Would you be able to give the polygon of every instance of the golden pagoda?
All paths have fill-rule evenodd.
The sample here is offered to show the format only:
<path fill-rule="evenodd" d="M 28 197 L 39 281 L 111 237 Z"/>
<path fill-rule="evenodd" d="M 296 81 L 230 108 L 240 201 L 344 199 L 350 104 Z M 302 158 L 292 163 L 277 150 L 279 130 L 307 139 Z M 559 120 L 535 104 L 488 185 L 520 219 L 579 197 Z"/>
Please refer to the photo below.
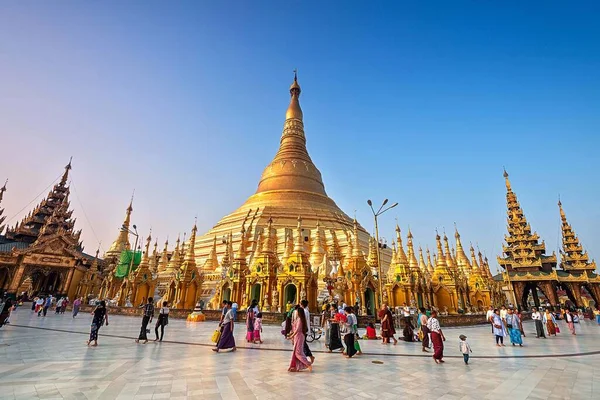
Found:
<path fill-rule="evenodd" d="M 300 250 L 308 257 L 300 263 L 311 265 L 310 274 L 316 274 L 317 292 L 314 303 L 316 307 L 316 296 L 326 296 L 324 278 L 331 269 L 331 262 L 338 262 L 347 247 L 354 228 L 353 220 L 327 195 L 321 174 L 309 155 L 306 145 L 303 116 L 299 100 L 301 89 L 295 74 L 290 90 L 290 102 L 287 110 L 279 147 L 274 158 L 263 171 L 256 192 L 240 207 L 232 213 L 224 217 L 209 231 L 196 239 L 194 250 L 197 264 L 203 267 L 205 288 L 211 288 L 210 295 L 205 298 L 214 306 L 224 296 L 232 296 L 234 285 L 243 283 L 243 287 L 236 288 L 237 297 L 243 295 L 243 299 L 233 296 L 243 306 L 251 296 L 265 305 L 281 307 L 283 302 L 298 300 L 302 290 L 294 281 L 293 288 L 288 289 L 296 295 L 284 295 L 285 288 L 275 286 L 283 284 L 280 278 L 275 279 L 276 265 L 286 266 L 290 257 L 295 257 L 297 264 Z M 362 249 L 368 249 L 369 234 L 358 224 L 357 242 Z M 301 232 L 294 231 L 299 216 L 302 220 Z M 381 254 L 383 261 L 390 258 L 389 248 Z M 292 249 L 288 243 L 293 235 L 297 244 Z M 238 256 L 234 257 L 231 251 L 238 247 Z M 245 282 L 246 271 L 252 282 Z M 230 282 L 224 283 L 224 278 L 229 275 Z M 228 262 L 231 266 L 224 266 L 223 260 Z M 279 299 L 272 298 L 275 291 Z M 297 248 L 301 241 L 302 249 Z"/>

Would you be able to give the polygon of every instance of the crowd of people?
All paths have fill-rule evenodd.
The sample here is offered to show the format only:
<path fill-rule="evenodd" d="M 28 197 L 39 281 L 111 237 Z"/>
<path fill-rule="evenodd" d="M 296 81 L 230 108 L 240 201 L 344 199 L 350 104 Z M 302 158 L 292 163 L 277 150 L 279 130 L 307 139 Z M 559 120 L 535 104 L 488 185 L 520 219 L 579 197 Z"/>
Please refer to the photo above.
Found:
<path fill-rule="evenodd" d="M 334 303 L 322 305 L 321 314 L 314 323 L 320 322 L 320 326 L 311 328 L 311 323 L 308 300 L 302 300 L 298 305 L 287 304 L 281 331 L 283 336 L 292 342 L 292 353 L 288 371 L 297 372 L 305 370 L 312 371 L 315 358 L 309 347 L 307 337 L 317 329 L 324 334 L 327 352 L 339 351 L 346 359 L 362 354 L 359 340 L 381 340 L 382 345 L 397 344 L 400 339 L 406 342 L 420 342 L 423 353 L 433 351 L 432 358 L 438 364 L 444 363 L 444 344 L 446 340 L 435 309 L 414 309 L 405 305 L 396 309 L 396 316 L 387 304 L 383 304 L 377 314 L 380 324 L 378 333 L 374 323 L 367 323 L 365 336 L 359 337 L 357 311 L 355 307 Z M 491 305 L 486 315 L 497 347 L 504 347 L 506 336 L 512 345 L 522 347 L 526 336 L 523 326 L 524 317 L 519 309 L 503 306 L 495 309 Z M 561 332 L 557 320 L 564 320 L 571 335 L 576 335 L 575 324 L 585 318 L 581 310 L 571 310 L 565 307 L 556 312 L 547 307 L 538 309 L 533 307 L 530 315 L 535 327 L 536 338 L 545 338 L 555 336 Z M 170 311 L 168 302 L 163 302 L 161 308 L 155 307 L 154 298 L 150 297 L 138 308 L 142 309 L 142 322 L 136 343 L 148 343 L 149 326 L 158 310 L 155 327 L 155 342 L 162 342 Z M 234 325 L 237 317 L 238 305 L 230 301 L 223 301 L 218 329 L 213 336 L 214 352 L 235 351 Z M 82 304 L 82 298 L 78 298 L 71 304 L 68 297 L 57 298 L 50 295 L 33 298 L 31 310 L 40 317 L 47 315 L 49 309 L 54 309 L 56 315 L 64 314 L 68 305 L 72 304 L 72 317 L 76 319 Z M 258 306 L 258 301 L 253 300 L 245 312 L 246 342 L 256 344 L 262 344 L 263 316 Z M 108 309 L 105 301 L 98 301 L 93 310 L 88 346 L 97 346 L 99 329 L 109 324 Z M 5 296 L 0 301 L 0 324 L 9 323 L 10 314 L 20 304 Z M 465 335 L 459 335 L 459 349 L 467 366 L 472 349 Z M 594 314 L 596 322 L 600 325 L 600 311 L 596 310 Z M 403 329 L 398 337 L 396 329 Z"/>

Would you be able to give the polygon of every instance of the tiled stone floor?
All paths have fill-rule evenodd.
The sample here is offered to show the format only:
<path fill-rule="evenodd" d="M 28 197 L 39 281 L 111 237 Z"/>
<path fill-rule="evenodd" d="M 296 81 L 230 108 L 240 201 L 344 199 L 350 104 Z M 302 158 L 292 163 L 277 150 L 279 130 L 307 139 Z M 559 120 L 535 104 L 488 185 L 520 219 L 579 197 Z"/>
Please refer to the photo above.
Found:
<path fill-rule="evenodd" d="M 244 325 L 236 326 L 237 352 L 216 354 L 210 351 L 210 337 L 217 324 L 211 322 L 192 324 L 172 319 L 166 329 L 165 343 L 135 344 L 133 340 L 139 331 L 139 318 L 112 316 L 108 327 L 102 327 L 98 348 L 88 348 L 85 344 L 90 323 L 89 315 L 81 314 L 74 321 L 69 314 L 38 317 L 23 307 L 11 317 L 11 324 L 0 329 L 0 399 L 150 399 L 173 398 L 222 399 L 366 399 L 426 398 L 431 399 L 587 399 L 600 398 L 600 348 L 600 327 L 588 321 L 577 326 L 578 336 L 571 336 L 561 321 L 562 334 L 545 340 L 533 338 L 533 325 L 526 323 L 525 348 L 495 347 L 489 327 L 446 328 L 446 364 L 437 365 L 420 350 L 420 344 L 400 342 L 397 346 L 385 346 L 376 341 L 360 341 L 365 355 L 349 360 L 337 354 L 325 354 L 323 339 L 311 343 L 316 359 L 313 373 L 287 373 L 290 344 L 281 337 L 278 326 L 264 326 L 265 344 L 249 345 L 244 342 Z M 468 335 L 474 354 L 469 366 L 464 366 L 458 347 L 458 334 Z"/>

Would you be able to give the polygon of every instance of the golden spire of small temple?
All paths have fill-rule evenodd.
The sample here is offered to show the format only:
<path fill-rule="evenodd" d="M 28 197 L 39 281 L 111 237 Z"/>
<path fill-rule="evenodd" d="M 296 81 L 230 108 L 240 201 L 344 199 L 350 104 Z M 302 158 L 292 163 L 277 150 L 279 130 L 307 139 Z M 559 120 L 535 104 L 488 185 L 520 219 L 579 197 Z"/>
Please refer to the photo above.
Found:
<path fill-rule="evenodd" d="M 157 251 L 158 242 L 156 239 L 154 244 L 152 256 L 150 258 L 149 269 L 152 274 L 156 274 L 158 272 L 158 268 Z"/>
<path fill-rule="evenodd" d="M 396 224 L 395 233 L 396 231 L 396 239 L 398 247 L 397 259 L 398 264 L 402 265 L 403 267 L 408 266 L 408 259 L 403 247 L 403 244 L 401 234 L 401 230 L 398 224 Z"/>
<path fill-rule="evenodd" d="M 423 252 L 423 251 L 420 245 L 418 250 L 419 252 L 419 270 L 420 270 L 422 274 L 427 274 L 427 266 L 424 259 Z"/>
<path fill-rule="evenodd" d="M 210 271 L 215 271 L 219 264 L 217 256 L 217 239 L 215 235 L 213 238 L 213 244 L 211 250 L 207 259 L 203 267 L 205 270 Z"/>
<path fill-rule="evenodd" d="M 433 256 L 436 260 L 436 262 L 435 269 L 437 273 L 441 273 L 445 274 L 447 269 L 446 258 L 442 249 L 441 239 L 440 235 L 436 231 L 436 240 L 437 254 Z"/>
<path fill-rule="evenodd" d="M 149 251 L 150 245 L 152 238 L 150 232 L 146 240 L 145 250 L 142 255 L 141 261 L 136 270 L 131 274 L 139 278 L 141 278 L 145 275 L 148 277 L 150 270 L 149 265 L 150 267 L 150 262 Z"/>
<path fill-rule="evenodd" d="M 180 238 L 178 237 L 176 241 L 176 245 L 172 255 L 167 265 L 166 272 L 173 272 L 178 270 L 180 266 Z"/>
<path fill-rule="evenodd" d="M 378 263 L 377 256 L 377 246 L 375 238 L 371 237 L 369 237 L 369 249 L 367 259 L 367 264 L 373 268 L 377 267 Z"/>
<path fill-rule="evenodd" d="M 359 239 L 358 234 L 358 224 L 356 218 L 354 218 L 353 223 L 353 251 L 352 253 L 353 257 L 364 257 L 364 255 L 360 247 Z"/>
<path fill-rule="evenodd" d="M 163 251 L 162 252 L 158 265 L 158 272 L 159 274 L 167 270 L 168 262 L 169 262 L 168 253 L 168 238 L 165 242 Z"/>
<path fill-rule="evenodd" d="M 197 269 L 196 267 L 194 246 L 196 236 L 197 228 L 197 224 L 195 222 L 191 231 L 191 234 L 189 242 L 190 244 L 187 248 L 181 268 L 183 281 L 191 282 L 193 274 Z"/>
<path fill-rule="evenodd" d="M 189 241 L 190 245 L 189 245 L 185 254 L 184 261 L 189 263 L 193 262 L 195 268 L 195 259 L 194 248 L 193 243 L 195 243 L 195 241 L 197 230 L 197 226 L 196 222 L 195 222 L 191 231 L 191 235 Z"/>
<path fill-rule="evenodd" d="M 561 268 L 564 270 L 582 270 L 594 272 L 596 268 L 596 264 L 593 259 L 590 261 L 587 253 L 584 249 L 570 224 L 568 222 L 560 200 L 558 202 L 561 219 L 562 243 L 562 250 L 560 251 L 561 259 Z"/>
<path fill-rule="evenodd" d="M 341 250 L 337 236 L 335 230 L 331 230 L 332 244 L 329 248 L 329 255 L 330 259 L 336 261 L 340 261 L 341 257 Z"/>
<path fill-rule="evenodd" d="M 131 216 L 133 209 L 132 205 L 133 199 L 133 195 L 126 210 L 126 215 L 125 217 L 117 238 L 112 244 L 109 249 L 105 254 L 105 258 L 112 256 L 120 256 L 122 251 L 130 249 L 129 235 L 130 231 L 130 224 Z"/>
<path fill-rule="evenodd" d="M 434 267 L 431 261 L 430 251 L 428 247 L 426 247 L 427 261 L 427 270 L 430 276 L 431 275 L 432 275 L 434 271 Z"/>
<path fill-rule="evenodd" d="M 460 235 L 457 228 L 455 223 L 455 229 L 456 251 L 456 262 L 460 270 L 461 270 L 468 275 L 471 271 L 471 267 L 467 256 L 465 252 L 460 239 Z"/>
<path fill-rule="evenodd" d="M 221 265 L 230 266 L 231 262 L 231 261 L 235 259 L 235 254 L 233 248 L 233 232 L 229 231 L 226 244 L 226 250 L 222 260 L 221 261 Z"/>
<path fill-rule="evenodd" d="M 408 258 L 410 271 L 413 272 L 418 270 L 418 261 L 417 261 L 414 249 L 413 240 L 413 236 L 411 231 L 409 227 L 407 238 L 407 240 Z"/>
<path fill-rule="evenodd" d="M 270 254 L 275 252 L 275 238 L 273 234 L 273 221 L 271 217 L 268 218 L 265 234 L 264 248 L 264 252 Z"/>
<path fill-rule="evenodd" d="M 316 228 L 312 246 L 310 260 L 311 264 L 316 266 L 322 264 L 326 252 L 324 248 L 324 244 L 325 240 L 323 236 L 323 232 L 320 226 L 320 222 L 318 220 L 317 223 Z"/>
<path fill-rule="evenodd" d="M 446 264 L 449 271 L 455 271 L 456 267 L 453 260 L 451 252 L 449 248 L 449 244 L 448 239 L 445 233 L 443 238 L 444 242 L 444 247 L 446 258 Z"/>
<path fill-rule="evenodd" d="M 285 240 L 284 246 L 285 246 L 284 250 L 283 259 L 284 261 L 288 259 L 293 253 L 294 246 L 293 233 L 291 229 L 290 230 L 286 229 L 285 232 L 285 236 L 284 240 Z"/>
<path fill-rule="evenodd" d="M 305 252 L 304 240 L 303 233 L 302 222 L 302 218 L 300 215 L 297 220 L 298 222 L 296 232 L 296 242 L 294 248 L 294 253 L 299 254 L 304 254 Z"/>
<path fill-rule="evenodd" d="M 477 275 L 481 275 L 481 270 L 479 265 L 478 265 L 476 257 L 474 248 L 471 243 L 470 249 L 471 257 L 471 271 L 472 273 Z"/>
<path fill-rule="evenodd" d="M 503 174 L 505 181 L 507 191 L 511 192 L 512 191 L 511 186 L 509 179 L 509 175 L 506 170 L 505 168 Z"/>

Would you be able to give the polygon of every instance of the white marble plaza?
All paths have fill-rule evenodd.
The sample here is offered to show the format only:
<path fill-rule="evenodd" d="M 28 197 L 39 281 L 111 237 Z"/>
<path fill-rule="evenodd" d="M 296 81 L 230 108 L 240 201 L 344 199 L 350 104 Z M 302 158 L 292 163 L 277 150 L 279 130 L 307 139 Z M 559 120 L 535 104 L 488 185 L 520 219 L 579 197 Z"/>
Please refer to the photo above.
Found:
<path fill-rule="evenodd" d="M 420 344 L 399 342 L 396 346 L 382 345 L 377 341 L 360 341 L 364 355 L 348 360 L 339 355 L 324 352 L 323 338 L 310 344 L 316 358 L 313 373 L 288 373 L 290 343 L 283 339 L 277 326 L 265 326 L 263 334 L 265 343 L 261 345 L 246 344 L 244 324 L 236 325 L 237 352 L 216 354 L 211 351 L 210 337 L 217 324 L 212 322 L 192 324 L 172 319 L 167 327 L 163 343 L 135 344 L 141 319 L 110 315 L 110 326 L 101 328 L 98 348 L 86 347 L 91 319 L 86 313 L 73 320 L 70 314 L 56 315 L 51 311 L 45 318 L 32 314 L 28 308 L 21 308 L 11 316 L 11 324 L 0 329 L 0 399 L 158 399 L 165 398 L 224 399 L 363 399 L 367 398 L 488 399 L 585 399 L 600 398 L 600 354 L 600 326 L 588 321 L 577 325 L 578 336 L 569 335 L 565 323 L 560 322 L 561 334 L 545 340 L 534 338 L 533 325 L 526 323 L 525 346 L 513 348 L 507 339 L 507 347 L 497 348 L 488 327 L 447 328 L 446 364 L 436 365 L 429 355 L 421 352 Z M 473 349 L 470 365 L 465 367 L 458 349 L 459 334 L 466 334 Z"/>

